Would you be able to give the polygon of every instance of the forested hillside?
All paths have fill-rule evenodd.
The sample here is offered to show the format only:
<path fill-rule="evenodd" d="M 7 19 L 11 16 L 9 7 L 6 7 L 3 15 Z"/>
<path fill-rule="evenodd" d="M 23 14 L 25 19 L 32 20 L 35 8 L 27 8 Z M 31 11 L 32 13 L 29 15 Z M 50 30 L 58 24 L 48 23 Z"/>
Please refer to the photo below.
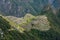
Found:
<path fill-rule="evenodd" d="M 44 6 L 48 6 L 46 5 L 51 4 L 53 6 L 54 10 L 55 8 L 58 9 L 60 8 L 59 3 L 60 5 L 60 1 L 58 0 L 37 0 L 39 1 L 35 0 L 0 0 L 0 11 L 3 12 L 3 15 L 12 16 L 19 17 L 23 17 L 25 14 L 30 13 L 34 15 L 39 15 L 41 11 L 42 9 L 43 11 Z"/>
<path fill-rule="evenodd" d="M 60 4 L 59 6 L 60 2 L 59 0 L 37 0 L 39 1 L 35 0 L 0 0 L 0 40 L 60 40 Z"/>
<path fill-rule="evenodd" d="M 0 18 L 0 30 L 1 28 L 0 32 L 2 32 L 0 33 L 1 36 L 0 37 L 0 39 L 3 40 L 60 40 L 60 33 L 55 30 L 52 28 L 48 31 L 42 32 L 44 31 L 40 31 L 36 29 L 32 29 L 29 31 L 28 32 L 26 31 L 23 33 L 18 32 L 20 31 L 12 30 L 8 30 L 11 29 L 11 25 L 8 23 L 10 22 L 8 22 L 4 19 L 1 17 Z M 2 33 L 3 33 L 3 38 L 2 36 L 1 38 L 2 35 L 1 33 Z M 57 27 L 58 27 L 58 26 L 57 25 Z M 59 30 L 58 29 L 58 31 L 59 31 Z"/>
<path fill-rule="evenodd" d="M 33 28 L 28 31 L 26 30 L 22 33 L 12 27 L 11 24 L 9 24 L 9 22 L 6 19 L 1 16 L 0 16 L 0 34 L 1 35 L 0 38 L 1 40 L 60 40 L 60 21 L 58 21 L 59 20 L 59 17 L 58 16 L 54 15 L 54 13 L 52 12 L 52 10 L 50 9 L 49 10 L 45 10 L 44 13 L 42 12 L 43 14 L 42 15 L 44 14 L 45 15 L 47 16 L 49 22 L 50 22 L 50 26 L 52 27 L 48 30 L 47 31 L 43 31 L 36 29 L 36 28 L 39 28 L 37 27 L 35 28 L 35 29 Z M 33 27 L 35 24 L 31 24 Z M 32 19 L 35 20 L 34 22 L 36 22 L 36 19 Z M 29 22 L 30 23 L 28 20 L 27 23 Z M 29 28 L 29 25 L 27 24 Z M 36 26 L 40 24 L 37 24 Z M 37 20 L 39 20 L 38 18 Z M 40 27 L 42 27 L 41 25 Z M 42 17 L 41 15 L 40 15 Z M 25 27 L 27 27 L 25 26 Z M 59 13 L 59 12 L 58 13 Z M 45 14 L 44 13 L 45 13 Z M 39 16 L 38 17 L 39 17 Z M 36 18 L 36 17 L 35 17 Z M 26 18 L 25 18 L 26 19 Z M 44 19 L 45 20 L 45 19 Z M 32 21 L 32 20 L 31 20 Z M 39 22 L 39 21 L 38 21 Z M 46 24 L 45 24 L 46 25 Z M 21 25 L 20 25 L 21 26 Z M 49 25 L 48 25 L 49 26 Z"/>

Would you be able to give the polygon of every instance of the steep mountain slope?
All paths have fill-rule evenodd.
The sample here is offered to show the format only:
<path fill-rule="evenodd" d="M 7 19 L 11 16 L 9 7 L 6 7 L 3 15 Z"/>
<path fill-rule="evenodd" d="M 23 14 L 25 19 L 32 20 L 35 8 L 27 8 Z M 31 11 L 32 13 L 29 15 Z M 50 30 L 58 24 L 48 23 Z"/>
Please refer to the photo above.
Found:
<path fill-rule="evenodd" d="M 42 0 L 44 1 L 40 0 L 36 1 L 38 0 L 1 0 L 0 3 L 0 11 L 4 13 L 4 15 L 8 15 L 20 17 L 24 16 L 26 13 L 30 13 L 34 15 L 38 15 L 44 6 L 46 6 L 48 2 L 48 0 Z"/>
<path fill-rule="evenodd" d="M 24 17 L 20 18 L 15 17 L 11 16 L 4 16 L 4 18 L 9 20 L 11 25 L 14 26 L 20 30 L 21 26 L 22 27 L 26 30 L 36 29 L 42 31 L 46 31 L 50 29 L 50 27 L 51 29 L 50 24 L 46 16 L 47 15 L 44 15 L 34 16 L 29 13 L 30 14 L 26 14 Z M 13 22 L 13 23 L 12 24 L 12 22 Z"/>
<path fill-rule="evenodd" d="M 0 0 L 0 11 L 3 12 L 4 15 L 9 15 L 13 16 L 20 17 L 24 16 L 26 13 L 30 13 L 34 15 L 39 15 L 41 11 L 44 7 L 45 6 L 49 4 L 52 4 L 50 5 L 57 9 L 59 9 L 60 8 L 59 3 L 60 5 L 60 1 L 58 0 L 42 0 L 44 1 L 40 0 L 36 1 L 38 0 Z"/>
<path fill-rule="evenodd" d="M 0 40 L 60 40 L 60 33 L 55 30 L 55 31 L 53 27 L 49 30 L 48 31 L 40 31 L 36 29 L 31 29 L 30 31 L 24 31 L 24 33 L 20 33 L 19 31 L 16 30 L 8 30 L 11 29 L 11 25 L 9 24 L 9 22 L 6 21 L 3 17 L 0 16 L 0 28 L 1 29 L 0 32 L 1 32 L 0 34 L 3 32 L 3 37 L 1 37 L 2 35 L 0 36 Z M 58 27 L 58 26 L 57 27 Z M 1 31 L 2 31 L 2 32 Z"/>
<path fill-rule="evenodd" d="M 57 10 L 57 12 L 53 12 L 53 11 L 50 4 L 48 5 L 47 6 L 48 2 L 47 0 L 42 0 L 44 1 L 40 0 L 36 1 L 38 0 L 0 0 L 0 11 L 4 13 L 0 13 L 0 14 L 7 15 L 5 16 L 0 16 L 0 40 L 60 40 L 60 10 Z M 55 3 L 59 1 L 55 0 L 57 1 L 54 0 L 55 2 L 52 2 L 52 4 L 55 8 L 57 4 L 58 3 Z M 27 14 L 30 13 L 32 14 Z M 59 3 L 58 4 L 59 6 Z"/>

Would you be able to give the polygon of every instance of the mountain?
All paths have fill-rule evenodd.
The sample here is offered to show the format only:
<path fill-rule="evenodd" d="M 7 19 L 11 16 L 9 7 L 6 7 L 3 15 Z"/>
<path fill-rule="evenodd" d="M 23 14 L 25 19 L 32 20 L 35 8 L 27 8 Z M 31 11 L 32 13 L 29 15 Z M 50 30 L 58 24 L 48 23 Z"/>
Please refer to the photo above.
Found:
<path fill-rule="evenodd" d="M 59 3 L 60 5 L 60 1 L 58 0 L 42 0 L 44 1 L 40 0 L 36 1 L 38 0 L 0 0 L 0 11 L 3 12 L 3 15 L 9 16 L 22 17 L 26 14 L 29 13 L 33 14 L 34 15 L 39 15 L 43 9 L 43 8 L 49 4 L 52 4 L 50 5 L 54 7 L 54 11 L 56 7 L 56 9 L 60 8 Z"/>
<path fill-rule="evenodd" d="M 59 5 L 59 0 L 37 0 L 39 1 L 35 0 L 0 0 L 0 16 L 1 14 L 0 19 L 0 40 L 60 40 L 60 8 L 58 11 L 59 6 L 56 5 Z"/>
<path fill-rule="evenodd" d="M 34 15 L 36 15 L 40 14 L 40 13 L 44 6 L 46 6 L 48 2 L 48 0 L 42 0 L 44 1 L 40 0 L 36 1 L 38 0 L 0 0 L 0 11 L 4 13 L 2 14 L 9 16 L 9 15 L 19 17 L 23 17 L 26 13 L 30 13 Z"/>
<path fill-rule="evenodd" d="M 56 0 L 55 1 L 54 0 L 52 4 L 55 8 L 60 9 L 60 0 Z"/>
<path fill-rule="evenodd" d="M 50 20 L 52 25 L 51 25 L 51 28 L 48 31 L 40 31 L 42 29 L 39 30 L 35 28 L 35 29 L 31 29 L 30 31 L 27 31 L 27 30 L 22 33 L 15 29 L 11 26 L 12 24 L 9 23 L 9 21 L 7 21 L 5 18 L 2 17 L 2 16 L 0 16 L 0 40 L 60 40 L 60 30 L 58 24 L 55 25 L 56 22 L 55 22 L 55 20 Z M 47 14 L 49 17 L 47 18 L 52 19 L 50 18 L 51 17 L 51 15 L 49 16 L 49 14 Z M 34 20 L 37 22 L 36 20 L 41 20 L 37 18 L 37 19 Z M 48 11 L 47 13 L 51 13 L 51 11 Z M 47 25 L 44 22 L 45 26 Z M 39 24 L 36 24 L 37 27 Z M 41 19 L 42 23 L 43 23 L 43 21 Z M 41 18 L 41 16 L 39 18 Z M 42 17 L 44 17 L 43 15 Z M 42 18 L 43 20 L 44 18 Z M 54 18 L 54 17 L 53 18 Z M 38 22 L 39 22 L 39 21 Z M 44 21 L 45 22 L 45 21 Z M 54 22 L 53 21 L 54 21 Z M 34 23 L 35 24 L 35 23 Z M 29 27 L 29 26 L 28 26 Z M 55 28 L 56 27 L 56 28 Z M 13 30 L 12 30 L 13 29 Z"/>

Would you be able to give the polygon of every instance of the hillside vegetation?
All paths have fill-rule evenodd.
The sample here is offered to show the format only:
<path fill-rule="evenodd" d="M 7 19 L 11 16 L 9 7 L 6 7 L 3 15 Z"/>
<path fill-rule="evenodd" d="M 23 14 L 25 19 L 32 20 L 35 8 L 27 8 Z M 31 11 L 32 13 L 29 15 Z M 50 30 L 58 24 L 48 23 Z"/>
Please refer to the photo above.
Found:
<path fill-rule="evenodd" d="M 39 28 L 37 27 L 40 23 L 39 24 L 36 24 L 36 25 L 33 23 L 32 25 L 31 22 L 33 22 L 33 21 L 36 22 L 36 20 L 38 20 L 39 18 L 43 16 L 40 16 L 40 17 L 38 16 L 36 17 L 35 15 L 35 18 L 32 18 L 33 20 L 30 19 L 30 18 L 25 19 L 26 18 L 26 16 L 24 18 L 26 21 L 25 25 L 23 25 L 24 23 L 21 24 L 24 26 L 24 27 L 21 26 L 20 24 L 19 27 L 21 27 L 20 30 L 19 29 L 17 30 L 18 27 L 17 28 L 18 24 L 15 23 L 15 22 L 11 21 L 10 20 L 6 19 L 6 17 L 0 16 L 0 34 L 1 36 L 0 36 L 0 40 L 60 40 L 60 22 L 59 19 L 58 19 L 59 17 L 57 17 L 56 15 L 53 14 L 53 12 L 51 10 L 48 10 L 48 11 L 44 11 L 45 14 L 44 15 L 46 15 L 48 21 L 47 22 L 49 21 L 50 24 L 48 26 L 50 26 L 51 28 L 49 28 L 49 30 L 46 31 L 41 31 L 41 29 L 40 30 L 36 29 L 36 28 Z M 27 30 L 24 30 L 22 34 L 20 31 L 23 28 L 23 29 L 26 29 L 24 27 L 29 27 L 29 24 L 31 24 L 30 26 L 33 26 L 32 29 L 29 30 L 28 32 Z M 36 26 L 36 28 L 33 28 L 34 27 Z M 39 26 L 39 27 L 42 27 L 42 26 Z M 39 17 L 38 19 L 37 17 Z M 44 22 L 43 20 L 42 22 Z M 40 21 L 37 21 L 40 22 Z M 47 24 L 44 24 L 47 25 Z M 14 27 L 15 24 L 15 27 Z M 45 16 L 43 18 L 44 18 Z M 25 25 L 27 25 L 25 26 Z M 44 19 L 45 20 L 45 19 Z M 35 20 L 35 21 L 34 20 Z M 17 26 L 16 25 L 17 25 Z M 35 25 L 35 26 L 34 25 Z M 44 27 L 43 27 L 44 28 Z M 28 29 L 28 28 L 27 29 Z"/>

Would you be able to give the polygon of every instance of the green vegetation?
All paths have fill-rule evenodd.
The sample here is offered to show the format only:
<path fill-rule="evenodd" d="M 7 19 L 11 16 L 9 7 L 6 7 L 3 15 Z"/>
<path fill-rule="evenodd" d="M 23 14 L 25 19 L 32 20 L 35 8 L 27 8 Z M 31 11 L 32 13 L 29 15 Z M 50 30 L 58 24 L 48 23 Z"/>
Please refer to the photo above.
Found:
<path fill-rule="evenodd" d="M 9 20 L 3 16 L 0 16 L 0 40 L 60 40 L 60 22 L 59 19 L 58 19 L 59 17 L 56 16 L 55 14 L 54 15 L 51 9 L 47 10 L 44 12 L 45 14 L 43 14 L 47 16 L 49 22 L 50 22 L 50 26 L 52 27 L 48 31 L 41 31 L 37 29 L 32 29 L 30 31 L 28 31 L 24 29 L 21 26 L 21 25 L 17 25 L 17 24 Z M 30 18 L 26 16 L 24 18 L 27 21 L 25 24 L 27 24 L 30 23 L 35 17 L 34 15 L 32 18 L 30 17 Z M 2 36 L 1 33 L 3 33 L 3 37 L 1 37 Z M 23 33 L 20 32 L 23 31 Z M 22 28 L 23 30 L 21 30 Z M 24 24 L 24 23 L 21 23 Z M 18 26 L 20 26 L 18 27 Z M 12 30 L 12 29 L 14 29 Z M 25 25 L 24 25 L 25 26 Z M 19 28 L 19 29 L 18 28 Z"/>
<path fill-rule="evenodd" d="M 12 27 L 13 28 L 17 29 L 19 32 L 24 32 L 22 31 L 26 30 L 21 27 L 20 26 L 20 25 L 15 23 L 7 18 L 3 16 L 4 19 L 7 20 Z"/>

